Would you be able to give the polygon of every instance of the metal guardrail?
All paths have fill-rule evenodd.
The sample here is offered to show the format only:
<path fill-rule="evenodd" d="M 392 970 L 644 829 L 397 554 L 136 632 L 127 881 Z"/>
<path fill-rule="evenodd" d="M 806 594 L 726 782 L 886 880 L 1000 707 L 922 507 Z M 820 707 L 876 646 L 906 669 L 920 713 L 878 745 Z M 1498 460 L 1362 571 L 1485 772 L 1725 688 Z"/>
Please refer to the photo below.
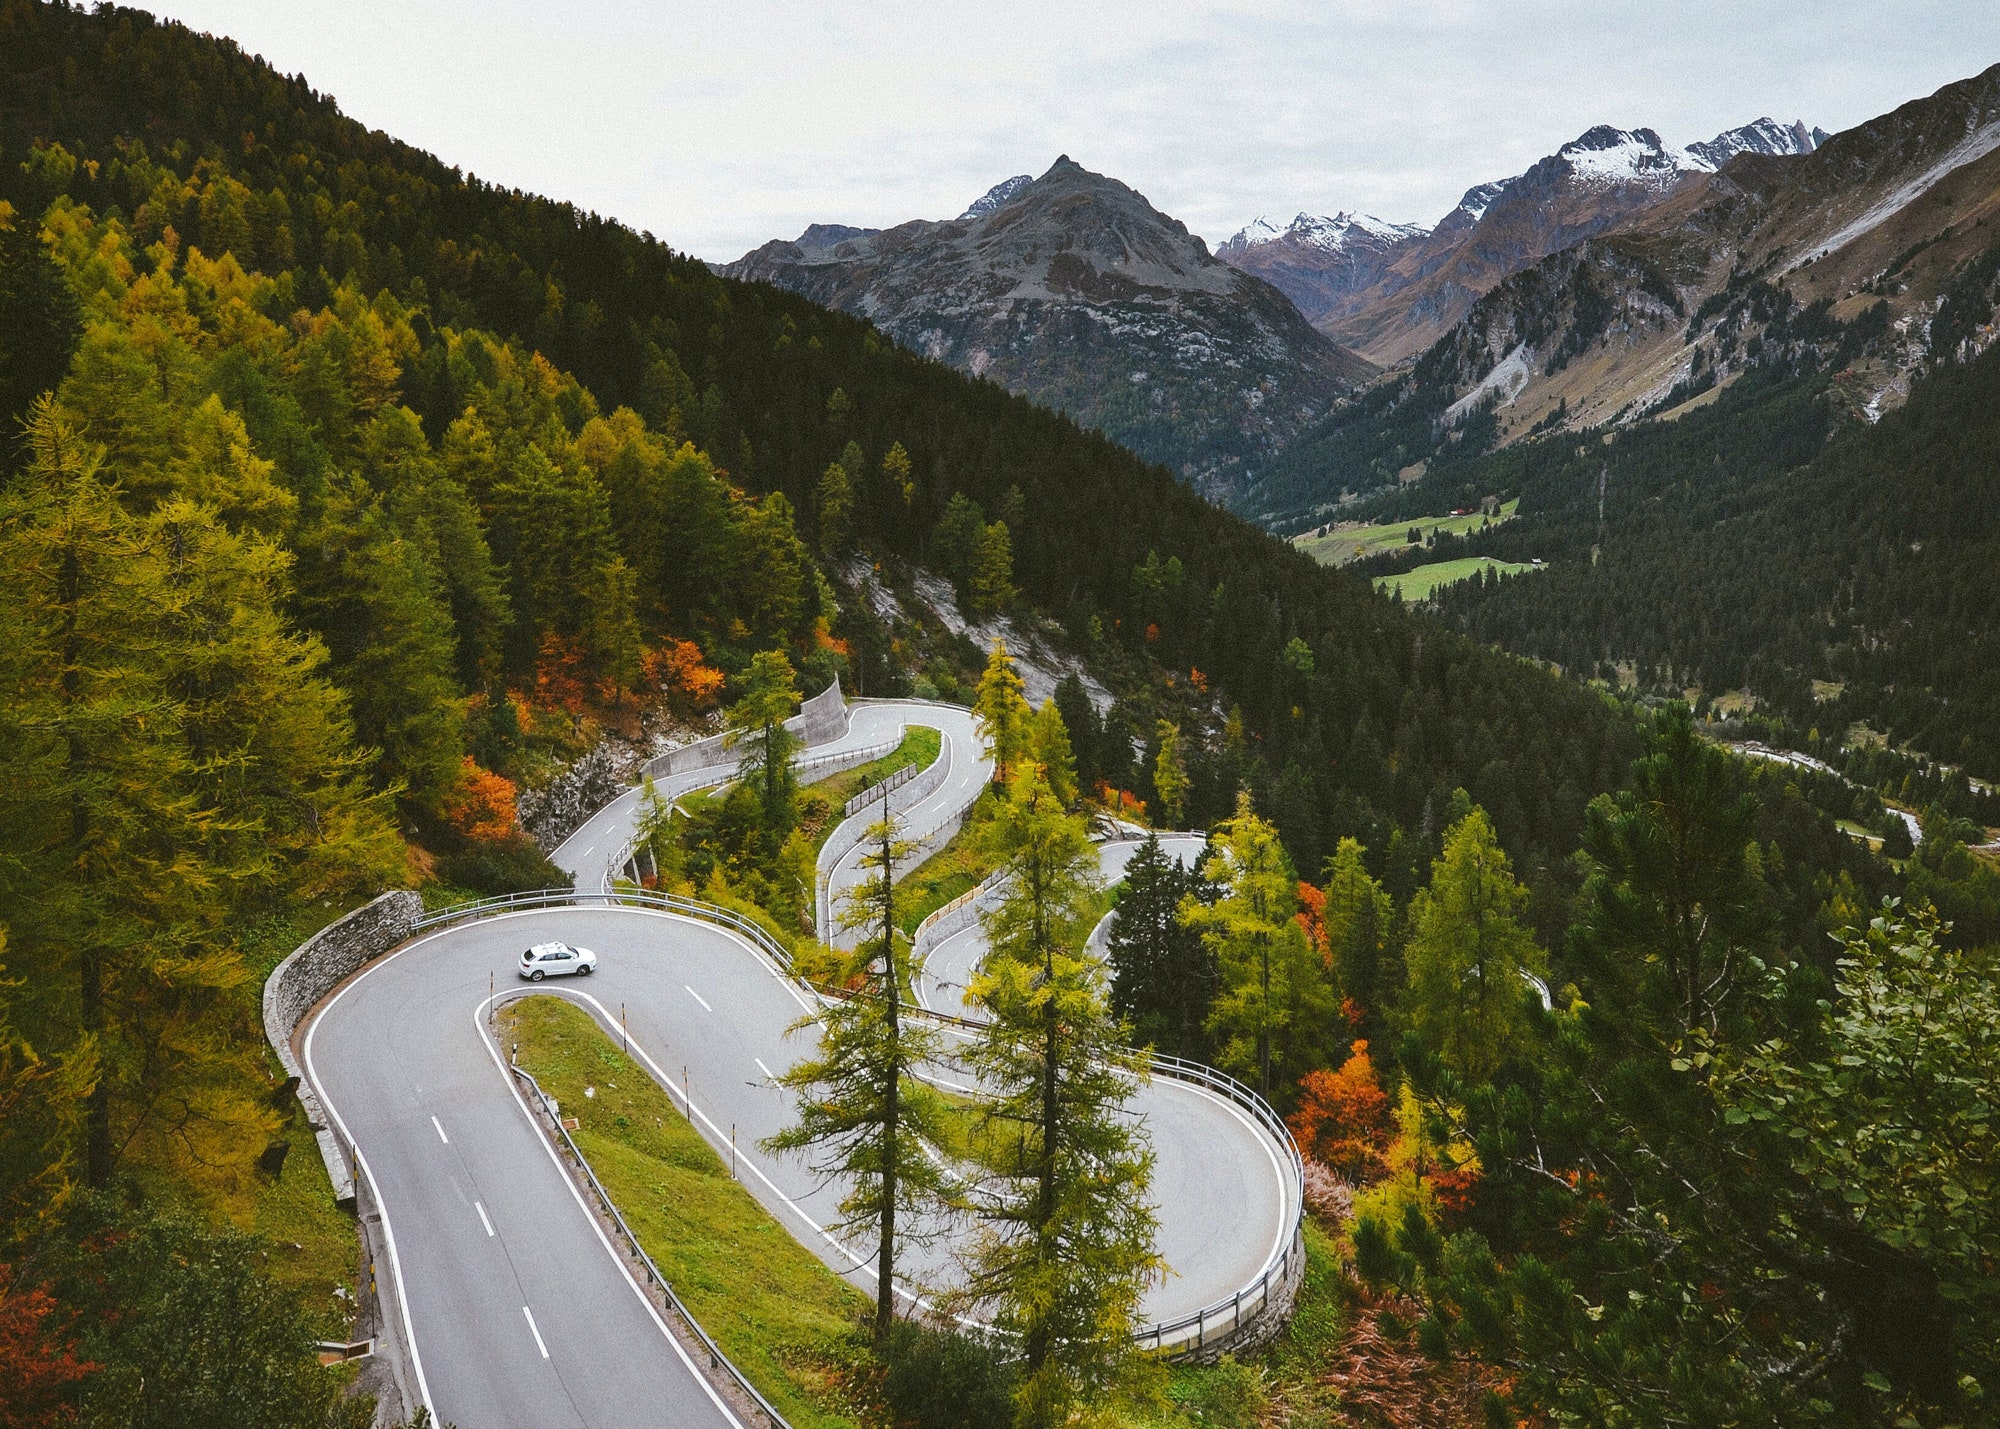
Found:
<path fill-rule="evenodd" d="M 562 1122 L 553 1102 L 531 1074 L 516 1064 L 509 1069 L 530 1086 L 544 1115 L 592 1189 L 606 1213 L 643 1266 L 651 1282 L 660 1289 L 671 1306 L 698 1337 L 708 1354 L 711 1366 L 724 1370 L 741 1390 L 749 1396 L 777 1429 L 793 1429 L 787 1420 L 726 1355 L 677 1294 L 672 1285 L 651 1258 Z"/>
<path fill-rule="evenodd" d="M 1207 1065 L 1143 1049 L 1125 1049 L 1142 1062 L 1150 1074 L 1201 1087 L 1247 1111 L 1284 1152 L 1294 1205 L 1294 1220 L 1289 1237 L 1252 1284 L 1178 1319 L 1134 1330 L 1134 1340 L 1160 1353 L 1185 1353 L 1237 1334 L 1247 1319 L 1267 1307 L 1273 1290 L 1293 1277 L 1303 1254 L 1304 1180 L 1302 1156 L 1288 1126 L 1256 1091 L 1227 1074 Z M 577 905 L 634 906 L 679 913 L 729 929 L 748 939 L 788 974 L 796 977 L 793 961 L 784 946 L 758 923 L 728 909 L 681 896 L 635 891 L 597 894 L 561 889 L 488 898 L 439 910 L 418 921 L 417 929 L 527 909 Z M 984 1022 L 908 1004 L 906 1012 L 972 1032 L 983 1030 Z M 845 994 L 798 979 L 807 989 L 822 997 Z M 1181 1338 L 1191 1328 L 1195 1335 Z"/>
<path fill-rule="evenodd" d="M 919 775 L 927 766 L 910 764 L 856 793 L 843 806 L 843 818 L 853 815 L 871 801 L 883 798 Z"/>

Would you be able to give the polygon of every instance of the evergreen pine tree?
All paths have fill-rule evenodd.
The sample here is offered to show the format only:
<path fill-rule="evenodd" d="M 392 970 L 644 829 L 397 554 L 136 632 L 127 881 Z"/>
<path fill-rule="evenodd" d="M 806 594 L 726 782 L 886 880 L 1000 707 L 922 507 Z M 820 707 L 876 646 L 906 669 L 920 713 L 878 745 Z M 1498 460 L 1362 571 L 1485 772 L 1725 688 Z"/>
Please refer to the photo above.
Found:
<path fill-rule="evenodd" d="M 1386 982 L 1383 965 L 1394 907 L 1379 883 L 1366 872 L 1363 847 L 1357 839 L 1343 837 L 1327 865 L 1323 918 L 1336 986 L 1361 1020 L 1361 1031 L 1373 1041 L 1381 1024 Z"/>
<path fill-rule="evenodd" d="M 1199 877 L 1163 852 L 1156 835 L 1149 834 L 1125 869 L 1125 886 L 1112 919 L 1107 941 L 1107 960 L 1112 979 L 1110 993 L 1113 1011 L 1132 1025 L 1136 1040 L 1170 1054 L 1199 1060 L 1208 1054 L 1205 1026 L 1217 989 L 1216 959 L 1199 931 L 1181 918 L 1182 899 L 1198 895 Z"/>
<path fill-rule="evenodd" d="M 773 853 L 782 845 L 794 822 L 797 779 L 791 760 L 801 741 L 784 724 L 799 708 L 800 698 L 793 669 L 783 650 L 759 651 L 743 679 L 743 691 L 727 713 L 727 745 L 742 751 L 738 780 L 757 795 L 768 848 Z"/>

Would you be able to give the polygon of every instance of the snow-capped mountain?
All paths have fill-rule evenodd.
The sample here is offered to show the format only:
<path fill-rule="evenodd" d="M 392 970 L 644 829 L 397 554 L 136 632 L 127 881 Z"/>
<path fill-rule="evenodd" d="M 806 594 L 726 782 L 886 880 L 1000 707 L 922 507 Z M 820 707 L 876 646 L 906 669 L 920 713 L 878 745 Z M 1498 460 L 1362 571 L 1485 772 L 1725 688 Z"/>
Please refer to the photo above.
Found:
<path fill-rule="evenodd" d="M 1343 252 L 1356 245 L 1383 245 L 1422 235 L 1429 230 L 1418 224 L 1395 224 L 1370 215 L 1345 211 L 1329 216 L 1317 216 L 1301 212 L 1283 229 L 1260 215 L 1217 249 L 1217 256 L 1243 252 L 1263 244 L 1289 240 L 1301 246 L 1329 253 Z"/>
<path fill-rule="evenodd" d="M 1540 433 L 1619 425 L 1702 403 L 1751 373 L 1828 373 L 1826 401 L 1869 422 L 1907 397 L 1915 375 L 1943 353 L 1973 356 L 1995 342 L 1995 249 L 1986 222 L 2000 201 L 2000 65 L 1836 135 L 1764 119 L 1676 151 L 1645 130 L 1593 130 L 1503 185 L 1436 268 L 1396 291 L 1382 284 L 1348 316 L 1320 325 L 1338 334 L 1375 323 L 1376 345 L 1356 344 L 1378 360 L 1392 342 L 1436 333 L 1399 393 L 1445 432 L 1472 412 L 1489 412 L 1502 444 Z M 1354 480 L 1345 423 L 1375 421 L 1365 403 L 1331 412 L 1239 504 L 1276 522 L 1324 509 Z M 1397 256 L 1392 279 L 1438 253 L 1446 225 Z"/>
<path fill-rule="evenodd" d="M 1289 297 L 1308 319 L 1317 322 L 1340 310 L 1344 298 L 1377 285 L 1402 247 L 1427 235 L 1422 225 L 1391 223 L 1369 215 L 1342 211 L 1329 217 L 1300 213 L 1284 228 L 1260 216 L 1216 249 L 1216 258 L 1264 279 Z"/>
<path fill-rule="evenodd" d="M 959 216 L 961 220 L 975 219 L 992 212 L 1003 206 L 1035 181 L 1032 175 L 1023 174 L 1014 176 L 995 185 L 971 205 Z"/>
<path fill-rule="evenodd" d="M 1766 116 L 1748 125 L 1722 133 L 1711 140 L 1690 145 L 1683 152 L 1683 165 L 1689 169 L 1714 171 L 1738 154 L 1747 152 L 1768 155 L 1791 155 L 1814 152 L 1830 135 L 1818 127 L 1809 128 L 1800 120 L 1786 127 Z"/>
<path fill-rule="evenodd" d="M 1284 230 L 1260 218 L 1217 249 L 1218 258 L 1273 282 L 1324 332 L 1371 360 L 1387 366 L 1416 354 L 1463 316 L 1477 298 L 1512 273 L 1610 228 L 1664 199 L 1694 175 L 1712 173 L 1740 153 L 1781 156 L 1811 153 L 1826 135 L 1799 122 L 1788 126 L 1764 118 L 1684 148 L 1671 146 L 1653 129 L 1595 125 L 1518 175 L 1473 186 L 1433 229 L 1345 213 L 1319 220 L 1303 214 Z"/>

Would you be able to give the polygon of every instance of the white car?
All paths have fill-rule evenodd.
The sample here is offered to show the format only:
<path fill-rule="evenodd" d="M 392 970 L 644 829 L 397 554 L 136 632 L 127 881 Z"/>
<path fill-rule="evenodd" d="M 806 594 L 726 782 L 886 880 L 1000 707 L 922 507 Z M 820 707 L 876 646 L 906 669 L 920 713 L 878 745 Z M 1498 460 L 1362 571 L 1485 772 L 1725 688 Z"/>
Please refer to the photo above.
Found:
<path fill-rule="evenodd" d="M 550 942 L 529 947 L 522 955 L 518 972 L 522 978 L 538 982 L 546 977 L 566 974 L 589 975 L 597 967 L 598 955 L 588 949 L 576 948 L 561 942 Z"/>

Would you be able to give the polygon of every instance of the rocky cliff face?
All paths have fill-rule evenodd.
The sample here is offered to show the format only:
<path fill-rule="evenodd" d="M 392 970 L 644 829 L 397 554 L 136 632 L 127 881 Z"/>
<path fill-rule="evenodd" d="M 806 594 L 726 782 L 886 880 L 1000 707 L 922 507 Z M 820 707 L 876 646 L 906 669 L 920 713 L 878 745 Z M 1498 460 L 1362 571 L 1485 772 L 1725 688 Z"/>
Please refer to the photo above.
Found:
<path fill-rule="evenodd" d="M 1039 179 L 1001 184 L 956 220 L 910 222 L 880 232 L 815 224 L 798 241 L 769 243 L 723 269 L 729 276 L 769 282 L 868 319 L 906 346 L 1065 412 L 1219 496 L 1239 487 L 1335 398 L 1372 374 L 1372 367 L 1315 330 L 1277 288 L 1215 259 L 1200 239 L 1122 183 L 1085 170 L 1064 156 Z"/>

